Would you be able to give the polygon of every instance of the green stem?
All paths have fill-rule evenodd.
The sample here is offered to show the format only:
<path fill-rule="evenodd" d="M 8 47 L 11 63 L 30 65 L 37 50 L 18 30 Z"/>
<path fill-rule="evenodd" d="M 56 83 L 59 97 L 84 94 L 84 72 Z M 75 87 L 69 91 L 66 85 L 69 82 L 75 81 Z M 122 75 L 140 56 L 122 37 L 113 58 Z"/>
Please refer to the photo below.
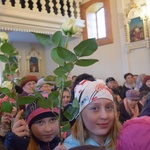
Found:
<path fill-rule="evenodd" d="M 62 86 L 60 94 L 59 107 L 60 107 L 59 110 L 59 130 L 60 144 L 64 143 L 63 142 L 63 141 L 61 129 L 61 125 L 62 111 L 62 99 L 64 87 L 64 79 L 62 82 Z"/>
<path fill-rule="evenodd" d="M 69 38 L 71 37 L 69 31 L 66 38 L 66 41 L 65 48 L 68 49 Z"/>

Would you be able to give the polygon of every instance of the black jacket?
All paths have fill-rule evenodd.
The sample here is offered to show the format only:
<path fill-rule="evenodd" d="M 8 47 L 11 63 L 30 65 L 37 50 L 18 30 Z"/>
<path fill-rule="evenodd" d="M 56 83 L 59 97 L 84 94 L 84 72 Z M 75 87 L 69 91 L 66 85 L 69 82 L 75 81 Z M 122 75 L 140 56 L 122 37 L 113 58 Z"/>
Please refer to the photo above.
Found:
<path fill-rule="evenodd" d="M 9 132 L 6 136 L 4 143 L 4 144 L 7 149 L 8 150 L 27 150 L 28 144 L 29 146 L 30 138 L 28 137 L 26 138 L 20 137 L 16 135 L 12 132 Z M 39 144 L 41 149 L 42 150 L 46 150 L 47 144 L 49 145 L 50 150 L 52 150 L 59 144 L 60 140 L 58 137 L 55 137 L 51 142 L 47 143 L 42 142 L 38 140 L 36 140 L 37 144 Z"/>
<path fill-rule="evenodd" d="M 131 117 L 128 113 L 125 108 L 124 102 L 121 102 L 120 105 L 120 113 L 119 120 L 122 124 L 127 120 L 131 119 Z M 140 113 L 142 109 L 143 106 L 138 102 L 137 105 L 138 103 L 139 113 Z"/>

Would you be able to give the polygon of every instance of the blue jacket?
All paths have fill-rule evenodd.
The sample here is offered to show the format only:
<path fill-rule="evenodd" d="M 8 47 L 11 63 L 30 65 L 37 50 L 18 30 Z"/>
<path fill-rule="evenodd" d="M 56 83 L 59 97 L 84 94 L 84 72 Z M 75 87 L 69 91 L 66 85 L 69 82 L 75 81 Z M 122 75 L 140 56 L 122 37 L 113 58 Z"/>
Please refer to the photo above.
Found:
<path fill-rule="evenodd" d="M 4 143 L 4 144 L 7 149 L 8 150 L 27 150 L 28 144 L 29 146 L 30 139 L 29 137 L 25 138 L 17 136 L 17 135 L 12 132 L 9 132 L 6 136 Z M 59 144 L 60 140 L 58 137 L 55 137 L 52 141 L 48 143 L 42 142 L 36 139 L 34 140 L 36 141 L 38 145 L 40 145 L 41 150 L 47 150 L 47 145 L 49 145 L 49 149 L 52 150 Z"/>
<path fill-rule="evenodd" d="M 64 142 L 64 146 L 68 149 L 67 150 L 74 147 L 79 146 L 80 146 L 80 144 L 78 140 L 71 135 L 70 136 L 66 138 Z M 95 142 L 92 138 L 90 138 L 85 141 L 85 145 L 91 145 L 96 146 L 100 146 L 97 142 L 96 144 L 96 140 Z M 104 145 L 105 146 L 110 142 L 110 138 L 108 137 L 107 137 L 105 142 Z M 112 148 L 108 148 L 110 149 L 106 149 L 109 150 L 115 150 Z"/>

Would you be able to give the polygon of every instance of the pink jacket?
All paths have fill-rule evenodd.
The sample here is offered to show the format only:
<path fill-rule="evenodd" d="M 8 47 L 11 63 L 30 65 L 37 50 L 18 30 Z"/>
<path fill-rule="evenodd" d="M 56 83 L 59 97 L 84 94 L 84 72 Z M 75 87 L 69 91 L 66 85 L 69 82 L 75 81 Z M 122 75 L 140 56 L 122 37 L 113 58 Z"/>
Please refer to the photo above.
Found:
<path fill-rule="evenodd" d="M 134 118 L 132 119 L 127 121 L 124 123 L 119 135 L 117 143 L 117 149 L 115 150 L 150 150 L 150 117 L 146 116 L 142 116 L 144 117 Z"/>

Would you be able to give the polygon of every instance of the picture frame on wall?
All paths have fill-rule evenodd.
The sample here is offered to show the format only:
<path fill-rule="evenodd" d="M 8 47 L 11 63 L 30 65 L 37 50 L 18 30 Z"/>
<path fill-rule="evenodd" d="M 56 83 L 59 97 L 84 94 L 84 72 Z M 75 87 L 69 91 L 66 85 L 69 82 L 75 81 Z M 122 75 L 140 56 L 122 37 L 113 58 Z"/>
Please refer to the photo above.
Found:
<path fill-rule="evenodd" d="M 33 74 L 39 76 L 42 74 L 41 67 L 41 58 L 40 51 L 39 53 L 36 49 L 32 48 L 27 54 L 27 74 Z"/>
<path fill-rule="evenodd" d="M 148 47 L 149 43 L 148 40 L 149 36 L 148 31 L 148 20 L 147 16 L 145 12 L 146 8 L 144 7 L 147 5 L 138 6 L 134 3 L 132 3 L 129 10 L 125 13 L 124 21 L 125 27 L 126 37 L 126 41 L 128 49 L 128 52 L 130 52 L 130 50 L 144 47 Z"/>
<path fill-rule="evenodd" d="M 39 72 L 39 59 L 36 57 L 30 57 L 29 62 L 30 72 Z"/>
<path fill-rule="evenodd" d="M 132 19 L 131 20 L 129 24 L 129 28 L 130 42 L 134 42 L 138 41 L 143 40 L 145 39 L 144 28 L 143 18 L 142 20 L 140 17 L 137 17 Z"/>

